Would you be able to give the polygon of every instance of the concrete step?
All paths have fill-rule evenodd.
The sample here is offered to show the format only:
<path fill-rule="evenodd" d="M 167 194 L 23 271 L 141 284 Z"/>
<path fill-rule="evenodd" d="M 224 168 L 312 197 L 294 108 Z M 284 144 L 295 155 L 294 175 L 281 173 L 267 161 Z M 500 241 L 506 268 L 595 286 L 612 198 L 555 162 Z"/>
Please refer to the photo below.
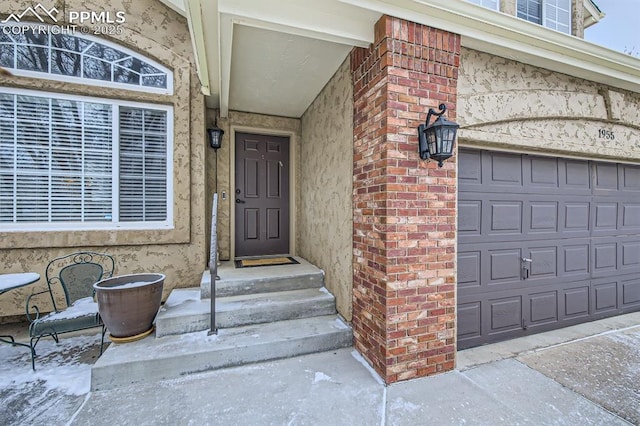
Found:
<path fill-rule="evenodd" d="M 207 331 L 157 338 L 153 335 L 138 341 L 124 344 L 111 344 L 94 365 L 91 371 L 91 391 L 110 389 L 135 383 L 148 382 L 181 377 L 188 374 L 270 360 L 326 351 L 352 346 L 352 330 L 336 315 L 331 315 L 247 326 L 220 330 L 218 335 L 207 335 Z"/>
<path fill-rule="evenodd" d="M 216 297 L 235 296 L 249 294 L 296 290 L 312 288 L 319 288 L 324 286 L 324 272 L 301 257 L 294 257 L 300 264 L 244 268 L 235 268 L 233 261 L 222 262 L 218 269 L 218 275 L 221 279 L 216 281 Z M 211 294 L 211 278 L 210 273 L 207 269 L 203 274 L 200 287 L 202 299 L 209 299 Z"/>
<path fill-rule="evenodd" d="M 221 297 L 216 299 L 216 327 L 221 328 L 228 328 L 269 322 L 328 315 L 336 313 L 334 296 L 323 287 L 307 289 L 235 296 Z M 210 299 L 200 299 L 200 289 L 174 289 L 156 318 L 156 337 L 207 330 L 210 328 L 210 312 L 211 308 Z"/>

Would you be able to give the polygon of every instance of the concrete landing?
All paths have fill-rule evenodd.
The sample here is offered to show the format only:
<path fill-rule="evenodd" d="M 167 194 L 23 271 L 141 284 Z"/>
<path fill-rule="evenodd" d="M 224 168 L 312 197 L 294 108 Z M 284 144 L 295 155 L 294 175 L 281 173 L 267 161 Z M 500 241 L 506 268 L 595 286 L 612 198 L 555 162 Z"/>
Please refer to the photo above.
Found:
<path fill-rule="evenodd" d="M 233 261 L 222 262 L 218 269 L 218 275 L 221 279 L 216 281 L 216 297 L 234 296 L 238 295 L 296 290 L 312 288 L 319 288 L 324 286 L 324 272 L 301 257 L 294 257 L 300 264 L 246 268 L 235 268 Z M 211 294 L 211 277 L 209 271 L 205 271 L 202 277 L 201 286 L 201 299 L 209 299 Z"/>
<path fill-rule="evenodd" d="M 352 329 L 335 315 L 330 315 L 219 330 L 219 335 L 207 336 L 207 331 L 157 338 L 153 335 L 139 341 L 125 344 L 111 344 L 92 368 L 91 383 L 91 390 L 103 390 L 131 384 L 149 382 L 180 377 L 188 374 L 216 369 L 325 351 L 352 346 Z"/>

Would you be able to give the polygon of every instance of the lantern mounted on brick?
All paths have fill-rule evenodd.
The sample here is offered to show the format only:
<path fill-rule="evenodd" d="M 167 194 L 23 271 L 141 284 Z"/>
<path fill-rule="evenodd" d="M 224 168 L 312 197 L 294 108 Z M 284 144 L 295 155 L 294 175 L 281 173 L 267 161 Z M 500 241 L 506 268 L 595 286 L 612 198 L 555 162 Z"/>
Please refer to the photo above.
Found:
<path fill-rule="evenodd" d="M 213 127 L 208 129 L 207 130 L 210 145 L 216 152 L 221 146 L 222 138 L 224 134 L 223 130 L 217 127 L 217 119 Z"/>
<path fill-rule="evenodd" d="M 426 160 L 430 158 L 438 162 L 439 167 L 442 167 L 444 160 L 452 157 L 457 130 L 460 126 L 456 123 L 448 120 L 443 116 L 446 110 L 446 106 L 443 102 L 439 107 L 440 112 L 436 112 L 433 108 L 429 109 L 426 122 L 418 126 L 419 152 L 421 159 Z M 438 117 L 430 126 L 429 122 L 433 114 Z"/>

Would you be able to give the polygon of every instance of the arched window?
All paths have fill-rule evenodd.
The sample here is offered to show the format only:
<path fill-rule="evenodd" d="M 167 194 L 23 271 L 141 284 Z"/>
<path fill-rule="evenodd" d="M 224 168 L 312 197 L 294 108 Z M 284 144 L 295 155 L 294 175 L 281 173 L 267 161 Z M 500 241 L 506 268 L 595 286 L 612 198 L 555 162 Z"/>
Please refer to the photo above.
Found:
<path fill-rule="evenodd" d="M 14 88 L 0 87 L 0 231 L 116 229 L 158 229 L 173 227 L 173 107 L 118 99 Z M 172 73 L 162 66 L 119 46 L 88 38 L 69 35 L 39 34 L 33 29 L 19 34 L 7 34 L 0 27 L 0 65 L 10 69 L 19 76 L 59 79 L 70 84 L 96 82 L 107 89 L 95 90 L 102 96 L 112 87 L 165 93 L 172 88 Z"/>
<path fill-rule="evenodd" d="M 93 37 L 70 34 L 56 34 L 46 30 L 53 27 L 39 25 L 27 26 L 21 25 L 2 25 L 0 33 L 0 66 L 11 70 L 20 75 L 29 75 L 33 73 L 42 73 L 39 77 L 68 81 L 70 77 L 74 81 L 85 80 L 84 83 L 104 85 L 105 82 L 135 90 L 150 90 L 155 92 L 168 93 L 172 91 L 172 84 L 171 72 L 164 67 L 127 49 Z"/>

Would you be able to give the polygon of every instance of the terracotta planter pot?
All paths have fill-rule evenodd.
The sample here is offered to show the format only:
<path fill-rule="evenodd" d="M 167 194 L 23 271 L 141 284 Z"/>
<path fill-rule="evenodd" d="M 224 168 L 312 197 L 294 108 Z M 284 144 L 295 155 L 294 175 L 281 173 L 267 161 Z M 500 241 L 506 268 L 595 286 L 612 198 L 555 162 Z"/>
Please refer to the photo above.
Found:
<path fill-rule="evenodd" d="M 99 312 L 111 336 L 118 339 L 134 337 L 140 335 L 144 338 L 152 329 L 154 320 L 160 307 L 165 274 L 148 273 L 117 276 L 100 281 L 92 285 L 95 289 Z"/>

